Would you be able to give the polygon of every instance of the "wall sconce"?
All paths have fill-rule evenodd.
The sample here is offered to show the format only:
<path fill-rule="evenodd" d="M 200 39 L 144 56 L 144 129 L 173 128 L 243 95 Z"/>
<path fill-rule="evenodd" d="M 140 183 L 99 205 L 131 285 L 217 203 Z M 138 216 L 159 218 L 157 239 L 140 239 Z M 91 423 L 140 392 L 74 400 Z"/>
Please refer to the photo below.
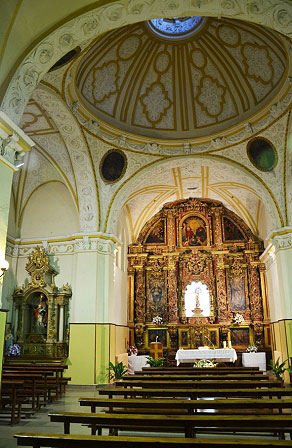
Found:
<path fill-rule="evenodd" d="M 0 268 L 2 272 L 0 274 L 0 279 L 4 277 L 5 273 L 8 269 L 9 267 L 9 263 L 5 260 L 3 260 L 0 265 L 1 265 L 1 268 Z"/>

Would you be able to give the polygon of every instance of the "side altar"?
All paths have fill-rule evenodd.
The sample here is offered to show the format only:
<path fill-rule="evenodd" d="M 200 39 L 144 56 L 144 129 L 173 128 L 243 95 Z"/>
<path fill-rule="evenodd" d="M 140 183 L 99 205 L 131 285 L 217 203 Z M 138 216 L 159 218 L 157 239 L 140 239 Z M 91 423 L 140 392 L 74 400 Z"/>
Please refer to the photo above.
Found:
<path fill-rule="evenodd" d="M 27 284 L 16 288 L 13 295 L 14 309 L 14 314 L 13 325 L 16 329 L 16 334 L 17 342 L 21 348 L 21 358 L 30 359 L 52 359 L 65 359 L 68 355 L 69 323 L 69 301 L 72 295 L 71 289 L 68 284 L 64 285 L 59 289 L 55 284 L 55 278 L 57 271 L 50 265 L 49 256 L 45 253 L 45 249 L 38 247 L 28 256 L 26 270 L 32 279 Z"/>

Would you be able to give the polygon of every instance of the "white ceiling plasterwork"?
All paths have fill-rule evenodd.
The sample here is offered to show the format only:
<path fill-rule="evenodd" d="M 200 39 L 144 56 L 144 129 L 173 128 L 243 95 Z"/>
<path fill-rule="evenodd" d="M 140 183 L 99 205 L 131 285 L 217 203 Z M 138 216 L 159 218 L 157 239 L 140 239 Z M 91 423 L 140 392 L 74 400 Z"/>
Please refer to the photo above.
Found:
<path fill-rule="evenodd" d="M 93 114 L 115 127 L 131 133 L 153 138 L 169 139 L 194 138 L 217 133 L 241 122 L 258 111 L 277 94 L 286 77 L 287 59 L 283 42 L 279 35 L 255 25 L 229 20 L 221 20 L 209 19 L 200 34 L 183 41 L 162 40 L 151 33 L 145 22 L 114 30 L 101 37 L 83 56 L 77 66 L 75 77 L 75 86 L 79 99 Z"/>
<path fill-rule="evenodd" d="M 286 0 L 255 0 L 251 1 L 231 0 L 222 1 L 218 0 L 122 0 L 101 6 L 95 9 L 67 22 L 42 40 L 24 59 L 16 71 L 10 83 L 2 104 L 1 109 L 18 125 L 26 104 L 37 85 L 52 65 L 66 53 L 74 48 L 85 40 L 92 39 L 105 32 L 125 25 L 159 17 L 180 17 L 196 15 L 202 16 L 235 18 L 252 22 L 271 28 L 290 37 L 292 33 L 292 3 Z"/>
<path fill-rule="evenodd" d="M 74 117 L 68 108 L 57 94 L 44 86 L 40 86 L 34 93 L 33 98 L 40 103 L 50 116 L 54 117 L 54 121 L 69 151 L 73 167 L 77 185 L 80 213 L 80 230 L 86 232 L 93 232 L 97 231 L 99 227 L 98 196 L 94 174 L 89 155 L 85 139 Z"/>

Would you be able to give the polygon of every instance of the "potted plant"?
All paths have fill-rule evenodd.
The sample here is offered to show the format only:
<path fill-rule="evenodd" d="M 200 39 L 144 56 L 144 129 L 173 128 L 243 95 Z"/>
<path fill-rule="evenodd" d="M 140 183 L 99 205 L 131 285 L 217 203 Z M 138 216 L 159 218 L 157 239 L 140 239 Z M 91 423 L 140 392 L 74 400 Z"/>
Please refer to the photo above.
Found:
<path fill-rule="evenodd" d="M 109 362 L 109 366 L 107 370 L 109 371 L 109 378 L 110 382 L 112 380 L 117 381 L 121 379 L 122 377 L 126 375 L 127 371 L 127 368 L 123 363 L 121 360 L 121 362 L 117 362 L 114 364 L 111 362 Z"/>
<path fill-rule="evenodd" d="M 289 367 L 285 367 L 285 365 L 288 360 L 286 360 L 280 364 L 280 358 L 279 358 L 274 362 L 272 359 L 270 362 L 271 367 L 277 379 L 278 380 L 282 380 L 282 375 L 283 375 L 285 371 L 288 371 L 290 373 L 292 373 L 292 369 Z"/>
<path fill-rule="evenodd" d="M 147 364 L 149 364 L 151 368 L 152 367 L 162 367 L 164 365 L 165 359 L 166 358 L 162 358 L 154 359 L 153 357 L 149 356 L 145 359 L 147 359 Z"/>

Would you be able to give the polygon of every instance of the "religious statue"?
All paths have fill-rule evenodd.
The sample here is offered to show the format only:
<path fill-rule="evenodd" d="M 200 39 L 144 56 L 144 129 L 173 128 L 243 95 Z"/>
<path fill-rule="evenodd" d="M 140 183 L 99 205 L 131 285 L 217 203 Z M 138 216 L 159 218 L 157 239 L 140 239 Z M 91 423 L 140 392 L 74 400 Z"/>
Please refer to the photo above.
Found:
<path fill-rule="evenodd" d="M 202 314 L 202 309 L 200 307 L 200 303 L 199 296 L 202 291 L 200 287 L 197 287 L 195 290 L 195 305 L 196 305 L 194 310 L 191 311 L 194 313 L 194 316 L 197 316 Z"/>
<path fill-rule="evenodd" d="M 40 295 L 40 300 L 38 305 L 34 307 L 33 312 L 34 321 L 33 328 L 34 333 L 41 334 L 46 334 L 48 318 L 48 314 L 46 296 L 43 294 Z"/>

